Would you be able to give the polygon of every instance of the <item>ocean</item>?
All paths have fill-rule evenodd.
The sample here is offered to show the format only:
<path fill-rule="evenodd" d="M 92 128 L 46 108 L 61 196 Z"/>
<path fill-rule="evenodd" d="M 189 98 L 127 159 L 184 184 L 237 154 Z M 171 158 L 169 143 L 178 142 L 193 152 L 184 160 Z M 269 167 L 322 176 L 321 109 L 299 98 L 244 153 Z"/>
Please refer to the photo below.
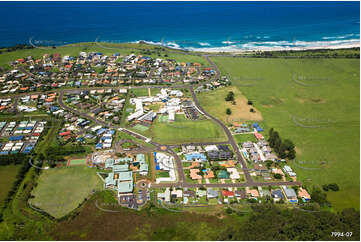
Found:
<path fill-rule="evenodd" d="M 159 44 L 180 49 L 214 51 L 252 50 L 261 49 L 283 49 L 296 47 L 305 48 L 332 46 L 346 46 L 360 42 L 360 2 L 354 2 L 0 2 L 0 15 L 2 19 L 0 23 L 0 46 L 7 46 L 31 42 L 36 45 L 61 45 L 80 42 L 90 42 L 95 41 L 120 43 L 144 41 L 154 44 Z"/>

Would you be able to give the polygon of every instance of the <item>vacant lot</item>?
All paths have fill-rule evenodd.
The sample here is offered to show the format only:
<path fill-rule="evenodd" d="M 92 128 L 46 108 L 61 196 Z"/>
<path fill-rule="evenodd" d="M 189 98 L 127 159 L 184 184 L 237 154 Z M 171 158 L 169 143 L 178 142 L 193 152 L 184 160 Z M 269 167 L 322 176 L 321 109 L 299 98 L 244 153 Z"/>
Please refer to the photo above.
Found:
<path fill-rule="evenodd" d="M 74 167 L 60 168 L 56 168 L 48 170 L 44 170 L 38 180 L 38 186 L 34 189 L 33 194 L 34 198 L 30 200 L 30 203 L 39 208 L 45 211 L 54 217 L 59 218 L 64 216 L 79 206 L 84 200 L 87 197 L 95 190 L 101 190 L 103 186 L 101 179 L 96 174 L 94 169 L 89 168 L 86 166 L 72 166 Z"/>
<path fill-rule="evenodd" d="M 310 188 L 314 185 L 320 186 L 327 183 L 337 183 L 340 187 L 340 191 L 327 193 L 329 199 L 337 210 L 347 207 L 359 208 L 360 160 L 360 111 L 360 76 L 359 69 L 360 61 L 356 59 L 285 59 L 235 58 L 215 57 L 213 59 L 224 74 L 228 74 L 234 84 L 248 99 L 253 101 L 256 108 L 261 112 L 267 127 L 272 127 L 280 133 L 281 138 L 289 138 L 296 144 L 297 156 L 297 162 L 291 162 L 291 166 L 296 170 L 298 179 Z M 221 104 L 224 99 L 218 99 Z"/>
<path fill-rule="evenodd" d="M 218 125 L 213 122 L 209 120 L 203 120 L 195 121 L 187 120 L 183 115 L 176 115 L 176 122 L 159 122 L 158 119 L 154 121 L 154 123 L 149 130 L 140 133 L 152 138 L 157 142 L 164 144 L 176 144 L 190 142 L 210 142 L 225 141 L 226 137 L 223 130 Z"/>
<path fill-rule="evenodd" d="M 248 101 L 238 88 L 234 86 L 223 88 L 213 91 L 211 93 L 204 92 L 198 95 L 198 98 L 202 107 L 209 111 L 209 113 L 220 119 L 225 123 L 232 123 L 237 121 L 248 120 L 253 120 L 258 121 L 263 119 L 261 113 L 255 108 L 247 104 Z M 231 90 L 234 94 L 235 103 L 228 101 L 224 101 L 227 95 Z M 232 112 L 231 115 L 226 115 L 226 108 L 230 108 Z M 252 107 L 256 112 L 249 112 Z"/>
<path fill-rule="evenodd" d="M 12 187 L 16 179 L 16 175 L 17 175 L 21 167 L 21 165 L 8 165 L 6 166 L 0 166 L 0 205 L 6 197 L 8 193 Z"/>

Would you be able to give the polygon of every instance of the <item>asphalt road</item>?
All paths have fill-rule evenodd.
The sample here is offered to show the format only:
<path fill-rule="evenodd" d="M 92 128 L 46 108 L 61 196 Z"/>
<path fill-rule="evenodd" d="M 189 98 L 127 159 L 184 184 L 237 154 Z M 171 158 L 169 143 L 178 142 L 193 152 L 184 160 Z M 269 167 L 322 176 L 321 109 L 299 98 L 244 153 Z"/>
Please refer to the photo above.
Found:
<path fill-rule="evenodd" d="M 199 102 L 193 89 L 193 87 L 190 87 L 191 92 L 194 102 L 198 109 L 202 111 L 204 114 L 215 122 L 222 127 L 228 138 L 228 141 L 231 145 L 236 155 L 237 159 L 237 160 L 242 166 L 243 171 L 247 181 L 252 182 L 253 180 L 248 171 L 246 162 L 239 151 L 239 148 L 233 136 L 225 124 L 207 112 L 201 107 Z"/>

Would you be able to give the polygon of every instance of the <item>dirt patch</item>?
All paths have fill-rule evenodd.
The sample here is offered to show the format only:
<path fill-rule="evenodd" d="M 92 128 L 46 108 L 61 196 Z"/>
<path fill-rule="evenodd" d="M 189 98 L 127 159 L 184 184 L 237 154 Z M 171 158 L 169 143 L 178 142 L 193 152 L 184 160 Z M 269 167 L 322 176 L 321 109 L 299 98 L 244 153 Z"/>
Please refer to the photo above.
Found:
<path fill-rule="evenodd" d="M 299 147 L 295 146 L 296 156 L 299 155 L 303 154 L 302 153 L 302 151 Z"/>
<path fill-rule="evenodd" d="M 302 103 L 300 104 L 309 103 L 318 104 L 325 103 L 326 101 L 320 98 L 312 98 L 308 99 L 302 98 L 296 98 L 297 102 Z"/>
<path fill-rule="evenodd" d="M 230 91 L 233 91 L 235 94 L 235 105 L 231 102 L 225 102 L 225 109 L 230 108 L 232 112 L 232 114 L 227 117 L 226 116 L 227 121 L 249 120 L 258 121 L 262 121 L 263 119 L 261 112 L 251 105 L 248 105 L 248 99 L 244 96 L 242 94 L 238 89 L 233 87 Z M 255 112 L 250 112 L 251 107 L 254 111 Z"/>
<path fill-rule="evenodd" d="M 318 98 L 312 98 L 309 100 L 313 103 L 320 104 L 321 103 L 325 103 L 326 101 L 322 99 Z"/>
<path fill-rule="evenodd" d="M 300 98 L 296 98 L 297 101 L 302 104 L 305 103 L 306 99 Z"/>

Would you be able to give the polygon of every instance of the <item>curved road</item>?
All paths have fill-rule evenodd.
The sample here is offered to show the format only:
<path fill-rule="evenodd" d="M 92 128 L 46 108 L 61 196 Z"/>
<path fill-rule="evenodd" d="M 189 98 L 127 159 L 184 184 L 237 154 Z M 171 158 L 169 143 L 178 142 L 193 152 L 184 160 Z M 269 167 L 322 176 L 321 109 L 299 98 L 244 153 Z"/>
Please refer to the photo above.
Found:
<path fill-rule="evenodd" d="M 242 168 L 247 181 L 252 182 L 253 180 L 248 171 L 246 162 L 239 151 L 239 147 L 235 141 L 233 136 L 229 130 L 224 123 L 219 120 L 211 115 L 203 109 L 200 105 L 195 93 L 193 89 L 193 87 L 190 87 L 191 92 L 194 102 L 198 109 L 202 111 L 204 114 L 215 122 L 220 126 L 222 127 L 228 138 L 228 142 L 231 144 L 234 151 L 237 157 L 238 162 L 242 165 Z"/>

